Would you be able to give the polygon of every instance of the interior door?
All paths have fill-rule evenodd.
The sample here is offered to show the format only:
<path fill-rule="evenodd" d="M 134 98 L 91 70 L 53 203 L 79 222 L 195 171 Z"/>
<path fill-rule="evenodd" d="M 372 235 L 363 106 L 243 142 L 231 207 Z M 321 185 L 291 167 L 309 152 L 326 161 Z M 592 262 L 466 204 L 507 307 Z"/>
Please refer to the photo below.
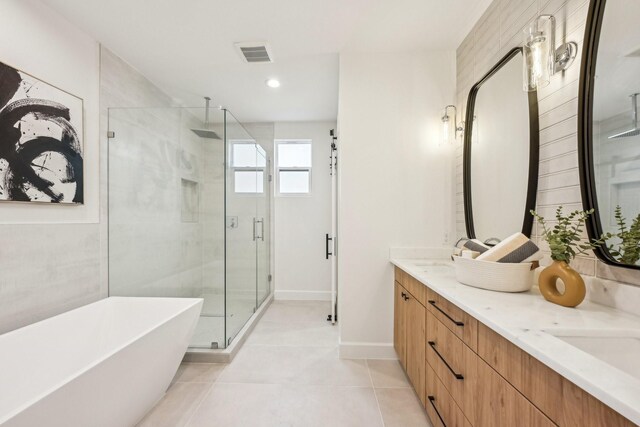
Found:
<path fill-rule="evenodd" d="M 332 137 L 330 163 L 331 185 L 331 241 L 327 242 L 328 248 L 327 253 L 331 247 L 330 255 L 331 265 L 331 314 L 330 320 L 334 325 L 337 320 L 337 305 L 338 279 L 337 250 L 338 246 L 337 237 L 337 227 L 338 193 L 338 189 L 337 147 L 336 143 L 337 139 L 334 135 L 335 131 L 331 129 L 330 134 Z"/>

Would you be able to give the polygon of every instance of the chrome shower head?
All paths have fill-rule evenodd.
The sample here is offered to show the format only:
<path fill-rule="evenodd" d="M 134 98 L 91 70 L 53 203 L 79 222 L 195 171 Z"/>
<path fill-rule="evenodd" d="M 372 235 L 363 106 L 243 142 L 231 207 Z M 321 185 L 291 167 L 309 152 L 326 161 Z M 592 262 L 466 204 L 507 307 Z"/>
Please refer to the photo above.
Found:
<path fill-rule="evenodd" d="M 626 131 L 609 136 L 608 139 L 614 139 L 630 137 L 640 135 L 640 129 L 636 128 L 633 128 Z"/>
<path fill-rule="evenodd" d="M 221 140 L 220 136 L 214 131 L 205 129 L 191 129 L 195 134 L 202 138 L 213 139 Z"/>
<path fill-rule="evenodd" d="M 637 99 L 638 93 L 635 93 L 630 96 L 632 104 L 632 119 L 633 121 L 632 128 L 615 134 L 608 137 L 608 139 L 616 139 L 629 137 L 636 136 L 640 134 L 640 129 L 638 125 L 638 120 Z"/>
<path fill-rule="evenodd" d="M 209 125 L 209 119 L 210 97 L 205 97 L 205 110 L 204 129 L 191 129 L 196 135 L 202 138 L 208 139 L 212 139 L 221 140 L 220 136 L 216 132 L 212 130 L 208 129 Z"/>

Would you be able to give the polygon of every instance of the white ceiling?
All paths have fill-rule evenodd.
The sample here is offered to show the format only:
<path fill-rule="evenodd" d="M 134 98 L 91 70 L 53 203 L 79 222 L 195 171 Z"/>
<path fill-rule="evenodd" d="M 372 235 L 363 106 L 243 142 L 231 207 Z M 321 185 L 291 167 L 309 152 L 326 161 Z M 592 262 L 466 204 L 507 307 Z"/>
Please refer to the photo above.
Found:
<path fill-rule="evenodd" d="M 198 0 L 42 0 L 132 65 L 175 98 L 190 106 L 202 105 L 202 96 L 211 95 L 214 104 L 226 106 L 242 121 L 335 120 L 337 112 L 339 52 L 352 51 L 366 52 L 455 49 L 492 0 Z M 275 61 L 270 64 L 246 64 L 241 59 L 232 44 L 246 41 L 268 41 Z M 263 83 L 270 77 L 278 78 L 282 84 L 278 89 L 270 89 Z"/>

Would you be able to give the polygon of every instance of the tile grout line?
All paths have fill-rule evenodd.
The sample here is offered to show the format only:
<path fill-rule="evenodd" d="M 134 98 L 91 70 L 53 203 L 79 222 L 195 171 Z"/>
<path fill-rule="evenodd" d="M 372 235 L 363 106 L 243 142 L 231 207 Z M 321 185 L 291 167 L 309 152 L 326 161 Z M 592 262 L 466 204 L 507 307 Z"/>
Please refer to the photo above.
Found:
<path fill-rule="evenodd" d="M 227 383 L 219 381 L 231 363 L 226 363 L 222 370 L 211 384 L 209 388 L 203 395 L 184 425 L 185 427 L 189 427 L 197 413 L 206 399 L 212 392 L 215 387 L 218 383 L 223 384 L 234 384 L 232 383 Z M 243 347 L 236 356 L 237 357 L 243 349 L 244 350 L 248 345 L 250 347 L 251 345 L 260 346 L 260 344 L 250 344 L 249 340 L 251 334 L 248 335 L 247 341 Z M 373 387 L 373 383 L 367 364 L 367 370 L 369 374 L 372 385 Z M 257 322 L 256 327 L 257 327 L 259 323 L 262 323 L 263 319 L 261 319 Z M 262 385 L 257 383 L 239 383 L 242 384 L 255 384 Z M 378 406 L 380 412 L 379 405 L 376 397 L 376 402 Z M 275 323 L 288 323 L 286 322 L 272 322 Z M 296 347 L 291 345 L 290 347 Z M 332 346 L 326 346 L 329 347 L 334 347 Z M 265 322 L 269 322 L 268 320 Z M 383 423 L 384 426 L 384 420 Z"/>
<path fill-rule="evenodd" d="M 293 383 L 271 382 L 240 382 L 236 381 L 230 382 L 225 382 L 223 381 L 219 384 L 230 385 L 254 385 L 259 386 L 270 385 L 292 387 L 323 387 L 332 388 L 355 389 L 374 389 L 370 386 L 358 385 L 337 385 L 333 384 L 311 383 Z M 383 387 L 386 389 L 390 388 L 397 389 L 403 389 L 409 387 Z"/>
<path fill-rule="evenodd" d="M 203 395 L 199 402 L 197 404 L 192 413 L 188 418 L 184 426 L 188 427 L 205 400 L 211 393 L 216 384 L 217 384 L 218 380 L 230 364 L 228 363 L 224 365 L 226 365 L 215 379 L 211 384 L 211 385 Z"/>
<path fill-rule="evenodd" d="M 368 359 L 364 359 L 367 369 L 371 383 L 371 385 L 378 410 L 378 411 L 382 424 L 383 427 L 385 426 L 385 422 L 382 413 L 379 401 L 377 394 L 376 389 L 371 372 L 371 370 L 369 364 Z"/>

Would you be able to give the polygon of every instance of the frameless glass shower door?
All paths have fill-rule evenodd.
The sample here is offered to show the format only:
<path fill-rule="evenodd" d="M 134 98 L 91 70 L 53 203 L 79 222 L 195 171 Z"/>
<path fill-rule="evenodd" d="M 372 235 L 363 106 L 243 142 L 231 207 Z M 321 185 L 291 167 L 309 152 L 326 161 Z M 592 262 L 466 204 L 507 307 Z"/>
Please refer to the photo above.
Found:
<path fill-rule="evenodd" d="M 261 185 L 264 190 L 264 194 L 258 197 L 256 209 L 256 217 L 259 222 L 260 226 L 259 234 L 256 240 L 256 268 L 257 272 L 256 287 L 257 307 L 268 297 L 270 290 L 270 283 L 271 279 L 270 268 L 270 192 L 269 178 L 270 163 L 266 153 L 260 146 L 258 146 L 257 155 L 258 163 L 265 166 L 265 173 L 255 178 L 262 181 Z"/>
<path fill-rule="evenodd" d="M 203 310 L 190 346 L 201 348 L 223 348 L 230 343 L 270 292 L 268 280 L 269 270 L 269 207 L 268 159 L 264 151 L 244 128 L 228 111 L 215 109 L 207 113 L 204 108 L 109 108 L 108 180 L 109 238 L 109 294 L 113 296 L 194 297 L 204 298 Z"/>
<path fill-rule="evenodd" d="M 235 337 L 258 307 L 265 299 L 259 291 L 267 284 L 267 293 L 269 276 L 268 262 L 263 259 L 270 254 L 263 249 L 269 242 L 270 218 L 266 207 L 269 203 L 268 160 L 265 150 L 258 144 L 253 136 L 227 111 L 226 122 L 226 137 L 229 168 L 227 168 L 226 201 L 227 228 L 226 249 L 226 295 L 227 345 Z"/>

